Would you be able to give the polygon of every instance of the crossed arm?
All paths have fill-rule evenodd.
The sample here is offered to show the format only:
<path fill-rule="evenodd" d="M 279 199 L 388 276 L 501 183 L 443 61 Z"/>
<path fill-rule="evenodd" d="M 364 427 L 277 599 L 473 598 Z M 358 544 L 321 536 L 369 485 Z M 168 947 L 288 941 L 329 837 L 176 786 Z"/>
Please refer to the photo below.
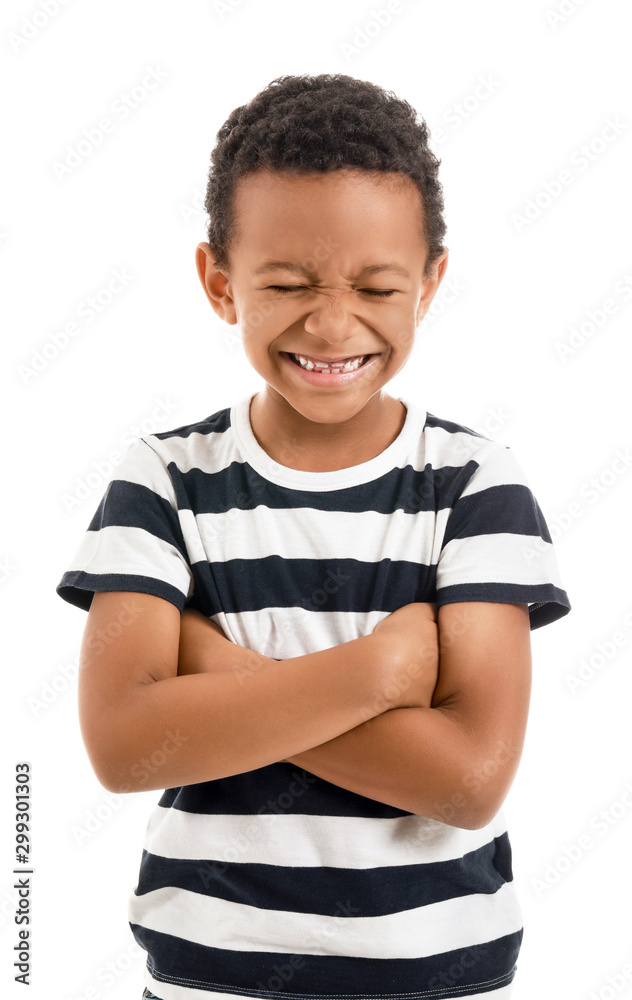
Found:
<path fill-rule="evenodd" d="M 440 606 L 437 618 L 439 657 L 438 677 L 431 702 L 412 707 L 391 709 L 324 743 L 284 760 L 339 786 L 401 809 L 457 827 L 478 829 L 490 822 L 504 801 L 517 771 L 525 739 L 531 687 L 531 657 L 528 604 L 465 602 Z M 234 668 L 252 661 L 252 652 L 231 644 Z M 230 642 L 213 622 L 214 641 Z"/>

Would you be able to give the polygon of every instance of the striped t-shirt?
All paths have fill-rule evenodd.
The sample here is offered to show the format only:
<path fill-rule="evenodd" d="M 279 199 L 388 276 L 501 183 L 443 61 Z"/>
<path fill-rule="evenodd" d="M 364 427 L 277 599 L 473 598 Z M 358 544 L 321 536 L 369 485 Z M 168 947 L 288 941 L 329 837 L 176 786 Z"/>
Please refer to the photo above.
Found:
<path fill-rule="evenodd" d="M 369 633 L 382 618 L 409 602 L 528 602 L 531 630 L 554 621 L 570 611 L 545 518 L 511 449 L 462 425 L 436 417 L 405 397 L 406 418 L 398 437 L 374 459 L 338 471 L 304 472 L 276 463 L 260 446 L 249 423 L 250 395 L 198 422 L 136 440 L 122 459 L 56 592 L 65 600 L 88 610 L 94 591 L 137 591 L 163 597 L 181 609 L 192 606 L 219 624 L 230 640 L 268 656 L 284 659 L 328 648 Z M 509 996 L 523 934 L 521 911 L 513 884 L 511 847 L 502 810 L 483 829 L 469 830 L 448 825 L 343 789 L 291 764 L 280 761 L 246 773 L 164 790 L 149 817 L 137 885 L 130 893 L 128 915 L 134 938 L 148 953 L 144 983 L 161 1000 L 241 997 L 340 1000 Z"/>

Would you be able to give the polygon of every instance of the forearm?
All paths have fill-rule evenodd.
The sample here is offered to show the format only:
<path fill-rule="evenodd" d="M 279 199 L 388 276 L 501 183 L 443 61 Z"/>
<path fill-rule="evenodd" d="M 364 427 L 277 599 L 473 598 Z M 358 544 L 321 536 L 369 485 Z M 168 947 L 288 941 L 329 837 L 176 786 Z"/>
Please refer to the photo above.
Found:
<path fill-rule="evenodd" d="M 457 827 L 474 828 L 482 825 L 481 818 L 486 808 L 479 782 L 473 780 L 467 738 L 455 718 L 440 708 L 411 708 L 393 708 L 323 744 L 285 759 L 336 785 L 403 810 Z"/>
<path fill-rule="evenodd" d="M 391 707 L 381 688 L 386 686 L 386 673 L 381 669 L 387 652 L 375 636 L 363 636 L 333 648 L 282 661 L 264 657 L 261 669 L 239 668 L 240 660 L 234 661 L 235 649 L 226 654 L 232 669 L 174 677 L 135 686 L 116 705 L 104 710 L 102 740 L 113 751 L 105 783 L 113 791 L 160 789 L 212 780 L 256 769 L 331 740 Z M 150 767 L 152 760 L 159 760 L 159 766 Z"/>

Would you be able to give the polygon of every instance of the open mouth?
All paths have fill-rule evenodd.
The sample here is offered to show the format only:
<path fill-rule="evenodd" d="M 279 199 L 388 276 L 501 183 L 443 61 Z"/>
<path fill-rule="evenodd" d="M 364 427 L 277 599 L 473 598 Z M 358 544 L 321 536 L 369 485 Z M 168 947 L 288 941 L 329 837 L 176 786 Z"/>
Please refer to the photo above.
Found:
<path fill-rule="evenodd" d="M 375 354 L 368 354 L 346 358 L 338 362 L 332 362 L 328 363 L 316 360 L 304 355 L 287 352 L 290 359 L 298 366 L 305 370 L 316 373 L 327 374 L 341 374 L 355 371 L 364 366 Z"/>

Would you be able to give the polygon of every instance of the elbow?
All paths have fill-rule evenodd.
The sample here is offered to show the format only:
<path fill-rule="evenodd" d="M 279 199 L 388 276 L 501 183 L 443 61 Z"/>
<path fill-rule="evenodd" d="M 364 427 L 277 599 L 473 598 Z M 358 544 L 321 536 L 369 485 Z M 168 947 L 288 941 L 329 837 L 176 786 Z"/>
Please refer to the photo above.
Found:
<path fill-rule="evenodd" d="M 470 751 L 465 771 L 461 770 L 459 776 L 459 789 L 453 800 L 458 806 L 456 811 L 459 818 L 458 825 L 467 830 L 479 830 L 491 824 L 500 810 L 512 784 L 517 766 L 515 754 L 507 761 L 499 756 L 499 750 L 476 756 L 476 750 Z M 504 755 L 505 744 L 500 744 Z"/>
<path fill-rule="evenodd" d="M 123 755 L 122 739 L 117 740 L 115 736 L 116 730 L 113 724 L 96 727 L 82 722 L 82 735 L 84 747 L 89 761 L 96 778 L 103 788 L 113 794 L 123 794 L 138 790 L 139 785 L 134 779 L 135 769 Z"/>
<path fill-rule="evenodd" d="M 452 809 L 449 817 L 444 813 L 439 817 L 441 822 L 456 828 L 472 831 L 482 829 L 491 823 L 498 810 L 490 810 L 477 803 L 474 804 L 461 802 L 457 807 Z"/>
<path fill-rule="evenodd" d="M 469 806 L 455 811 L 455 815 L 449 825 L 462 829 L 471 831 L 483 829 L 486 826 L 493 820 L 495 814 L 488 811 L 484 811 L 480 808 Z"/>
<path fill-rule="evenodd" d="M 119 795 L 134 791 L 137 789 L 132 788 L 130 784 L 119 781 L 109 775 L 103 776 L 95 771 L 97 779 L 104 789 L 113 794 Z"/>
<path fill-rule="evenodd" d="M 148 756 L 141 755 L 134 753 L 130 756 L 124 756 L 119 748 L 115 748 L 112 744 L 106 744 L 97 751 L 94 746 L 86 748 L 92 768 L 100 784 L 109 792 L 119 795 L 134 792 L 164 790 L 165 771 L 164 765 L 166 756 L 164 752 L 156 751 Z"/>
<path fill-rule="evenodd" d="M 497 809 L 492 811 L 486 810 L 480 810 L 467 814 L 462 824 L 462 829 L 473 830 L 480 830 L 487 826 L 492 822 L 498 811 Z"/>
<path fill-rule="evenodd" d="M 118 795 L 134 792 L 160 790 L 164 787 L 161 783 L 161 770 L 154 758 L 147 758 L 135 755 L 131 757 L 123 755 L 120 748 L 109 743 L 99 747 L 98 752 L 94 747 L 86 747 L 92 768 L 99 783 L 109 792 Z"/>
<path fill-rule="evenodd" d="M 429 812 L 427 801 L 413 811 L 418 815 L 424 816 L 456 828 L 467 830 L 479 830 L 491 823 L 499 808 L 489 804 L 487 800 L 482 800 L 475 796 L 470 795 L 466 796 L 461 791 L 457 791 L 451 796 L 449 801 L 443 803 L 439 806 L 435 805 L 433 810 Z"/>
<path fill-rule="evenodd" d="M 501 807 L 503 798 L 489 790 L 487 794 L 480 793 L 473 795 L 464 803 L 459 816 L 460 821 L 458 825 L 464 829 L 473 830 L 479 830 L 489 825 L 494 819 Z"/>
<path fill-rule="evenodd" d="M 137 790 L 129 779 L 129 772 L 115 759 L 113 754 L 107 752 L 96 752 L 94 748 L 86 747 L 87 755 L 96 778 L 103 788 L 113 794 L 123 794 Z"/>
<path fill-rule="evenodd" d="M 439 806 L 436 805 L 432 817 L 447 825 L 466 830 L 479 830 L 490 824 L 501 807 L 504 796 L 501 796 L 498 788 L 482 787 L 480 785 L 468 787 L 467 778 L 458 785 L 448 799 Z M 415 810 L 421 815 L 429 815 L 427 811 Z"/>
<path fill-rule="evenodd" d="M 141 748 L 136 738 L 137 730 L 135 719 L 128 716 L 123 717 L 117 712 L 103 710 L 97 718 L 80 713 L 80 725 L 83 743 L 89 761 L 95 776 L 104 789 L 113 794 L 122 794 L 147 789 L 147 785 L 142 783 L 143 772 L 138 763 Z"/>

